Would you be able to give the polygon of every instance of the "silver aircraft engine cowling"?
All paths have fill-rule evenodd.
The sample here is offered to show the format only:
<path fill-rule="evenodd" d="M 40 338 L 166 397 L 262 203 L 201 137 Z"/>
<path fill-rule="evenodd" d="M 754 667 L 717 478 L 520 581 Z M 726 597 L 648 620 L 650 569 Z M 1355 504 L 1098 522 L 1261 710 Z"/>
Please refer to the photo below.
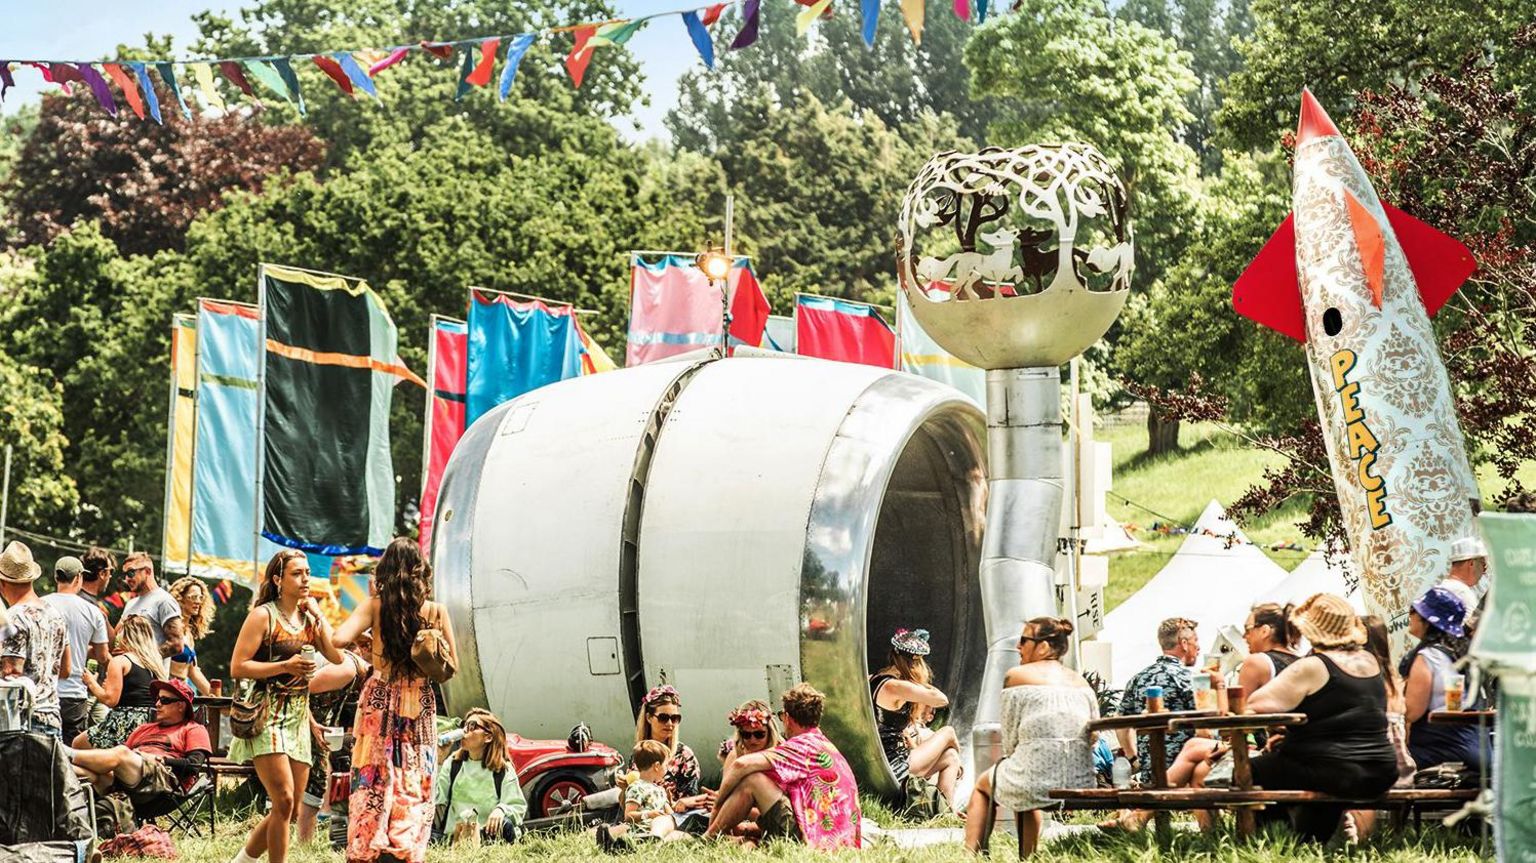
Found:
<path fill-rule="evenodd" d="M 536 390 L 495 409 L 470 428 L 453 453 L 443 480 L 433 552 L 436 596 L 448 606 L 460 646 L 461 670 L 445 689 L 453 713 L 484 705 L 524 736 L 563 738 L 577 721 L 588 722 L 596 738 L 628 751 L 641 695 L 663 681 L 679 688 L 684 706 L 683 740 L 694 749 L 707 776 L 718 774 L 717 746 L 728 735 L 727 712 L 749 698 L 769 700 L 802 678 L 829 695 L 823 728 L 850 760 L 864 788 L 885 794 L 897 791 L 879 744 L 867 681 L 869 671 L 884 664 L 891 634 L 900 626 L 931 631 L 936 682 L 952 697 L 948 721 L 968 743 L 987 654 L 978 572 L 986 514 L 986 419 L 972 400 L 949 387 L 893 370 L 813 359 L 740 356 L 724 360 L 686 358 L 573 379 Z"/>

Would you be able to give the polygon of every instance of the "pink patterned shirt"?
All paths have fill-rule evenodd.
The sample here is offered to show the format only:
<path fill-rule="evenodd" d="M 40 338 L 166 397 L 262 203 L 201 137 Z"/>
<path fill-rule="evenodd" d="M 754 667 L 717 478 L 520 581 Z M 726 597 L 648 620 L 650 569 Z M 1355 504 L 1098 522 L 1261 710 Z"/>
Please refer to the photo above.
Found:
<path fill-rule="evenodd" d="M 837 749 L 819 729 L 813 729 L 788 739 L 766 753 L 771 765 L 766 774 L 785 791 L 806 843 L 809 847 L 826 850 L 842 847 L 858 848 L 861 844 L 860 823 L 861 816 L 855 779 L 847 762 Z"/>

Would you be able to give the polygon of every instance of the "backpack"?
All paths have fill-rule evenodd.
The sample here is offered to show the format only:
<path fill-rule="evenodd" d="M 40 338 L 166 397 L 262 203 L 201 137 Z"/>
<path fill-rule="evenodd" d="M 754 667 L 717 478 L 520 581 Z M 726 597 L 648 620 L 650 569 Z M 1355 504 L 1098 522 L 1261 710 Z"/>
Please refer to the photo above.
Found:
<path fill-rule="evenodd" d="M 932 819 L 949 811 L 949 806 L 935 783 L 914 775 L 909 774 L 901 783 L 903 802 L 901 813 L 905 817 L 924 821 Z"/>

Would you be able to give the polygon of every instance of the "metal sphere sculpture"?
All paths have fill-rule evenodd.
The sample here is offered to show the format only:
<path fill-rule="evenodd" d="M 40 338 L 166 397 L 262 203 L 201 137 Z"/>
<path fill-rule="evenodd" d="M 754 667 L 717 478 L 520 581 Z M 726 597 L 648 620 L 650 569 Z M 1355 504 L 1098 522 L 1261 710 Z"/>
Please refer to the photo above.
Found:
<path fill-rule="evenodd" d="M 933 157 L 912 182 L 902 205 L 898 266 L 899 282 L 924 330 L 955 356 L 984 369 L 1059 366 L 1097 341 L 1115 320 L 1125 303 L 1134 266 L 1133 239 L 1127 191 L 1109 161 L 1094 147 L 1080 143 L 1033 145 L 1015 149 L 988 148 L 976 153 L 944 152 Z"/>

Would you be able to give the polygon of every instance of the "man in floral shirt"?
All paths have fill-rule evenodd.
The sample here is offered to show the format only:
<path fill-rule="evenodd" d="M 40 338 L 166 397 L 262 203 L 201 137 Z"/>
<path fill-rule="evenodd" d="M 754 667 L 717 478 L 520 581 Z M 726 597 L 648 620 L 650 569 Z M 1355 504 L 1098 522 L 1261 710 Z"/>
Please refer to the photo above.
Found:
<path fill-rule="evenodd" d="M 8 607 L 9 624 L 0 636 L 0 656 L 7 660 L 4 666 L 5 673 L 18 673 L 32 682 L 36 692 L 32 717 L 33 730 L 57 736 L 61 735 L 61 712 L 57 686 L 60 678 L 68 678 L 71 673 L 65 618 L 35 592 L 33 583 L 42 572 L 25 543 L 12 541 L 0 555 L 0 595 Z"/>
<path fill-rule="evenodd" d="M 1145 692 L 1150 687 L 1161 687 L 1164 711 L 1194 710 L 1194 701 L 1191 668 L 1198 660 L 1199 646 L 1195 622 L 1184 618 L 1170 618 L 1161 623 L 1158 630 L 1158 641 L 1163 653 L 1150 665 L 1132 677 L 1120 700 L 1119 715 L 1132 715 L 1146 712 Z M 1168 767 L 1174 764 L 1183 746 L 1194 735 L 1192 730 L 1180 730 L 1167 733 L 1165 749 Z M 1147 735 L 1137 735 L 1138 777 L 1144 785 L 1150 781 L 1150 757 Z M 1120 731 L 1121 746 L 1130 752 L 1130 731 Z"/>
<path fill-rule="evenodd" d="M 738 757 L 722 778 L 715 813 L 705 836 L 723 835 L 744 820 L 755 805 L 759 811 L 758 823 L 765 839 L 789 839 L 822 850 L 861 846 L 860 812 L 856 782 L 847 761 L 819 729 L 826 696 L 803 682 L 784 693 L 781 714 L 788 738 L 774 749 Z"/>

